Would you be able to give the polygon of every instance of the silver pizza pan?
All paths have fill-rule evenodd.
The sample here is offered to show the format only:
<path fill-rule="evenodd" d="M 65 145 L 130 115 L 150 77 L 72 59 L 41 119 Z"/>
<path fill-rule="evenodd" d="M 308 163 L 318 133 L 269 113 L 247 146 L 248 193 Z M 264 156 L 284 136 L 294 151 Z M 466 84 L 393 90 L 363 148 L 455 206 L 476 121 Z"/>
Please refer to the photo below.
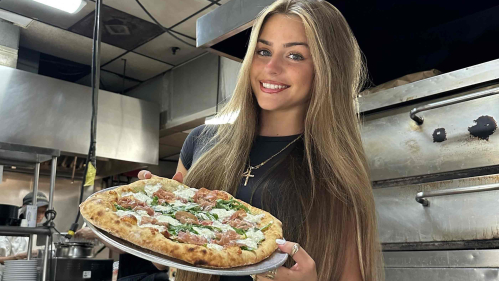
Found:
<path fill-rule="evenodd" d="M 285 263 L 288 257 L 288 254 L 276 251 L 266 259 L 256 264 L 245 266 L 230 268 L 216 269 L 218 268 L 207 268 L 193 265 L 178 259 L 173 258 L 141 247 L 112 235 L 105 231 L 91 224 L 91 223 L 84 219 L 88 227 L 93 230 L 98 237 L 109 244 L 125 252 L 161 265 L 176 268 L 182 270 L 206 274 L 218 275 L 239 276 L 251 275 L 263 273 L 272 270 L 281 266 Z M 118 186 L 99 191 L 90 196 L 89 198 L 98 193 L 103 192 L 117 188 Z"/>

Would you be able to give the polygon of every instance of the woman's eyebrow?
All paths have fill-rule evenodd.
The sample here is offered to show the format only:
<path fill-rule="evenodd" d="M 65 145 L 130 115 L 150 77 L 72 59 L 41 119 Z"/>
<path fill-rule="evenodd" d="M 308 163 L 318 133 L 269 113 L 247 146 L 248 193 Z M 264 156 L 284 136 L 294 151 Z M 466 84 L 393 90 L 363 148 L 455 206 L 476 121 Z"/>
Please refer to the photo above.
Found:
<path fill-rule="evenodd" d="M 303 42 L 291 42 L 289 43 L 283 44 L 283 47 L 287 48 L 290 47 L 300 45 L 302 45 L 308 48 L 309 47 L 307 43 Z M 262 39 L 258 39 L 258 42 L 260 42 L 266 45 L 271 46 L 274 44 L 266 40 Z"/>

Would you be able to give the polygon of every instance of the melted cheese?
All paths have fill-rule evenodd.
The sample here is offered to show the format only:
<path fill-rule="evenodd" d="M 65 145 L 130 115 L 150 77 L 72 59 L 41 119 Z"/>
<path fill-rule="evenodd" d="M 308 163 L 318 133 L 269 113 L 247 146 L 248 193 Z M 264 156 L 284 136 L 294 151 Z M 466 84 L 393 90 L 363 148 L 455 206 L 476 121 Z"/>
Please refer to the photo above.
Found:
<path fill-rule="evenodd" d="M 250 248 L 257 249 L 258 245 L 261 241 L 265 239 L 264 233 L 257 229 L 249 229 L 246 233 L 247 238 L 245 239 L 240 240 L 236 240 L 237 243 L 245 245 Z"/>
<path fill-rule="evenodd" d="M 230 210 L 228 211 L 224 209 L 213 209 L 209 212 L 218 215 L 218 220 L 220 221 L 228 217 L 232 216 L 235 212 L 234 210 Z"/>
<path fill-rule="evenodd" d="M 258 224 L 265 215 L 263 214 L 255 215 L 247 214 L 245 218 L 243 219 L 249 222 L 256 223 Z"/>
<path fill-rule="evenodd" d="M 146 195 L 142 193 L 139 192 L 139 193 L 126 192 L 121 194 L 122 197 L 129 196 L 133 196 L 136 200 L 140 201 L 145 202 L 148 204 L 150 204 L 152 201 L 152 199 Z"/>
<path fill-rule="evenodd" d="M 162 212 L 169 212 L 172 208 L 173 207 L 169 206 L 155 205 L 157 206 L 152 206 L 152 207 L 155 211 Z"/>
<path fill-rule="evenodd" d="M 219 228 L 223 231 L 221 232 L 225 232 L 229 230 L 234 230 L 230 225 L 222 224 L 222 223 L 218 221 L 214 221 L 212 226 L 215 227 Z"/>
<path fill-rule="evenodd" d="M 193 229 L 199 233 L 199 235 L 200 235 L 208 239 L 209 240 L 216 237 L 215 232 L 212 231 L 208 229 L 204 228 L 197 227 L 193 227 Z"/>
<path fill-rule="evenodd" d="M 180 189 L 176 191 L 172 192 L 177 196 L 186 199 L 192 198 L 196 193 L 197 191 L 197 189 L 191 188 L 187 189 Z"/>
<path fill-rule="evenodd" d="M 160 215 L 155 218 L 160 222 L 166 222 L 171 225 L 173 226 L 177 226 L 182 224 L 177 220 L 169 216 Z"/>
<path fill-rule="evenodd" d="M 161 232 L 165 231 L 167 229 L 163 226 L 162 226 L 151 224 L 150 223 L 148 224 L 139 225 L 139 227 L 143 228 L 147 227 L 154 228 L 160 231 Z"/>
<path fill-rule="evenodd" d="M 184 203 L 178 200 L 174 201 L 171 205 L 175 208 L 182 207 L 186 207 L 188 208 L 197 206 L 199 205 L 194 203 L 188 202 L 189 203 Z"/>
<path fill-rule="evenodd" d="M 224 247 L 220 245 L 214 244 L 209 243 L 208 245 L 207 243 L 207 248 L 217 250 L 219 251 L 223 250 Z"/>
<path fill-rule="evenodd" d="M 145 185 L 145 186 L 144 190 L 149 197 L 152 197 L 155 192 L 159 190 L 162 186 L 159 182 L 158 184 L 154 185 L 149 184 Z"/>
<path fill-rule="evenodd" d="M 148 213 L 144 210 L 137 210 L 136 212 L 141 216 L 148 216 L 149 217 Z"/>
<path fill-rule="evenodd" d="M 127 211 L 119 210 L 115 213 L 120 217 L 127 215 L 132 215 L 136 217 L 138 225 L 139 223 L 140 225 L 141 220 L 141 216 L 138 214 L 132 211 Z"/>

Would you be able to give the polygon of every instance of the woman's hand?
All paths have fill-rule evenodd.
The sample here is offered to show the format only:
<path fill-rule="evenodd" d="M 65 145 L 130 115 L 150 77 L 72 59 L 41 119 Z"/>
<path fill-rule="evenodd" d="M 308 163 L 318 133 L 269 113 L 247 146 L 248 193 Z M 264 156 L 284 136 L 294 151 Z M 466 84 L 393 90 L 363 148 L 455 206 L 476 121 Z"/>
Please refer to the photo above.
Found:
<path fill-rule="evenodd" d="M 141 170 L 138 174 L 138 178 L 141 180 L 147 179 L 151 179 L 154 175 L 150 171 L 146 170 Z M 177 172 L 173 177 L 172 179 L 177 181 L 181 183 L 183 183 L 183 176 L 181 172 Z"/>
<path fill-rule="evenodd" d="M 278 281 L 317 281 L 317 274 L 315 261 L 309 256 L 307 252 L 296 243 L 290 242 L 286 242 L 285 240 L 277 239 L 276 242 L 278 246 L 281 251 L 289 254 L 293 259 L 296 263 L 289 269 L 285 267 L 281 267 L 276 270 L 269 272 L 264 273 L 256 276 L 255 280 L 261 281 L 265 280 L 267 281 L 271 280 Z M 299 249 L 293 254 L 293 247 Z"/>
<path fill-rule="evenodd" d="M 78 238 L 82 238 L 90 240 L 94 239 L 98 239 L 98 237 L 90 228 L 86 227 L 84 227 L 77 231 L 76 230 L 75 237 Z"/>

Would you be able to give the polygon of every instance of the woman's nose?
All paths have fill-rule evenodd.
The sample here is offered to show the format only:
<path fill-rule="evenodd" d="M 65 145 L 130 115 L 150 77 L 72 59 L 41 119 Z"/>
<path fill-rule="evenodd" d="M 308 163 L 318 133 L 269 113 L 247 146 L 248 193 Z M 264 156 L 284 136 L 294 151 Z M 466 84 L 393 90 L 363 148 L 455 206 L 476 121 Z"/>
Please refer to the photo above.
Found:
<path fill-rule="evenodd" d="M 282 72 L 283 64 L 282 66 L 282 61 L 279 57 L 275 56 L 273 57 L 271 57 L 265 67 L 266 71 L 270 74 L 277 75 L 275 74 L 279 74 Z"/>

